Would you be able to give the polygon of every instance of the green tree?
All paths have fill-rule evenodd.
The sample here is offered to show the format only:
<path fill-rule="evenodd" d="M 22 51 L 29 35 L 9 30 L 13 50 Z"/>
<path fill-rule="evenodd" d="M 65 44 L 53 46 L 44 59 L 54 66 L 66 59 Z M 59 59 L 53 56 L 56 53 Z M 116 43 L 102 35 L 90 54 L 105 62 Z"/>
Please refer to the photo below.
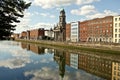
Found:
<path fill-rule="evenodd" d="M 21 22 L 17 19 L 21 17 L 21 18 L 25 15 L 23 13 L 25 9 L 29 9 L 28 8 L 31 4 L 32 3 L 27 3 L 23 0 L 0 0 L 0 39 L 4 39 L 2 38 L 7 37 L 11 35 L 12 31 L 14 31 L 16 26 L 16 25 L 11 24 L 14 23 L 18 23 Z"/>

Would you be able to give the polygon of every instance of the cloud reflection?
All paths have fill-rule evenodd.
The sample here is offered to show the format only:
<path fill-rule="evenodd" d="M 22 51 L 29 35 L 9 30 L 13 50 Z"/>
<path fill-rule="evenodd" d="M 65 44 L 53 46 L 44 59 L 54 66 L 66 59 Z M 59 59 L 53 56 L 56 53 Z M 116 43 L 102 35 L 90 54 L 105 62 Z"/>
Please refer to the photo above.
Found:
<path fill-rule="evenodd" d="M 34 76 L 29 80 L 61 80 L 62 77 L 59 75 L 59 72 L 57 68 L 52 69 L 52 68 L 47 67 L 43 67 L 43 68 L 35 70 L 27 71 L 23 74 L 27 77 L 30 76 Z M 100 78 L 94 76 L 94 77 L 93 79 L 93 75 L 90 74 L 83 71 L 73 72 L 75 71 L 71 72 L 67 71 L 66 70 L 65 75 L 63 79 L 64 80 L 104 80 Z"/>
<path fill-rule="evenodd" d="M 31 62 L 30 58 L 30 54 L 27 53 L 30 53 L 26 50 L 21 49 L 18 45 L 20 44 L 15 42 L 10 42 L 4 41 L 6 42 L 2 42 L 0 45 L 0 56 L 1 54 L 0 59 L 1 57 L 0 62 L 0 67 L 5 67 L 6 68 L 13 69 L 18 68 L 25 67 L 26 64 Z M 14 48 L 13 46 L 14 44 Z"/>
<path fill-rule="evenodd" d="M 24 67 L 26 64 L 26 63 L 30 63 L 30 59 L 28 58 L 22 59 L 24 58 L 18 59 L 20 58 L 12 58 L 14 59 L 9 59 L 0 61 L 0 67 L 4 67 L 12 69 Z"/>
<path fill-rule="evenodd" d="M 25 72 L 24 74 L 26 77 L 30 75 L 31 75 L 35 76 L 30 79 L 31 80 L 58 80 L 59 78 L 59 76 L 57 75 L 59 75 L 57 70 L 54 70 L 50 68 L 44 67 L 42 69 L 38 70 L 34 70 Z"/>

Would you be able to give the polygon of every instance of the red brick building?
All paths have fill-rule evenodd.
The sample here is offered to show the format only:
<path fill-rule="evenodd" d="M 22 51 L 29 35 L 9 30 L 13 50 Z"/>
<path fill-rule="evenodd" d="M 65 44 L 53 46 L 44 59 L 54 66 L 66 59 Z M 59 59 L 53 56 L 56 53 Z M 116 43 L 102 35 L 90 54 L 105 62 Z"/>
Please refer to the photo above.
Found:
<path fill-rule="evenodd" d="M 30 30 L 29 34 L 29 38 L 32 39 L 43 39 L 41 38 L 45 35 L 44 30 L 44 28 L 38 28 L 40 29 L 36 29 Z"/>
<path fill-rule="evenodd" d="M 70 24 L 66 24 L 66 41 L 70 41 L 70 37 L 71 29 L 71 24 L 69 23 Z"/>
<path fill-rule="evenodd" d="M 88 21 L 83 21 L 82 23 L 81 21 L 79 26 L 80 30 L 79 35 L 80 41 L 85 42 L 86 42 L 89 36 L 88 37 L 89 34 Z"/>
<path fill-rule="evenodd" d="M 27 37 L 27 32 L 25 31 L 23 31 L 20 36 L 21 39 L 26 39 Z"/>
<path fill-rule="evenodd" d="M 78 30 L 79 28 L 79 33 L 78 33 L 80 40 L 78 41 L 85 42 L 87 41 L 92 42 L 112 42 L 113 34 L 113 16 L 108 16 L 101 18 L 97 18 L 90 20 L 85 20 L 87 21 L 80 22 L 79 26 Z M 69 25 L 73 23 L 68 23 L 70 24 L 66 24 L 66 41 L 70 40 L 71 38 L 71 25 Z"/>
<path fill-rule="evenodd" d="M 83 35 L 82 37 L 81 35 L 81 40 L 85 38 L 83 36 L 89 37 L 85 40 L 87 41 L 102 42 L 112 42 L 113 27 L 113 16 L 108 16 L 103 18 L 98 18 L 86 21 L 88 22 L 86 24 L 85 22 L 86 28 L 84 29 L 87 29 L 86 33 L 80 34 Z"/>

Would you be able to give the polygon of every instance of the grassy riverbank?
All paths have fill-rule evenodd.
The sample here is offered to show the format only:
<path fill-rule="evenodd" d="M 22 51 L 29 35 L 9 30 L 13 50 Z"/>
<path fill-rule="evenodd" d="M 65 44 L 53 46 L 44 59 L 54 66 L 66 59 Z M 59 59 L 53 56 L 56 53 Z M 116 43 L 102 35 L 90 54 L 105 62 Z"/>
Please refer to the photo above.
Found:
<path fill-rule="evenodd" d="M 85 51 L 94 52 L 103 53 L 116 54 L 120 54 L 120 51 L 118 50 L 107 49 L 106 47 L 106 49 L 102 47 L 100 48 L 101 47 L 97 48 L 96 46 L 92 47 L 85 46 L 81 45 L 83 46 L 73 43 L 69 44 L 71 43 L 61 42 L 47 41 L 41 41 L 35 40 L 37 41 L 33 40 L 17 40 L 15 41 L 26 42 L 31 43 L 44 45 L 54 47 L 60 48 L 73 50 L 78 51 Z"/>

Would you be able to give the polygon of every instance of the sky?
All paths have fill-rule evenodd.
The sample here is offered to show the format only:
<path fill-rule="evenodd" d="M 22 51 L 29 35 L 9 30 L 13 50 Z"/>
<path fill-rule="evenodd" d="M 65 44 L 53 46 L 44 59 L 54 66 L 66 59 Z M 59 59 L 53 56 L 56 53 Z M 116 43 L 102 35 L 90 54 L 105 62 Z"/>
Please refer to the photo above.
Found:
<path fill-rule="evenodd" d="M 26 10 L 24 12 L 24 17 L 18 20 L 22 21 L 21 22 L 16 24 L 17 26 L 15 31 L 13 32 L 17 33 L 21 33 L 23 31 L 34 29 L 43 28 L 48 29 L 52 28 L 59 22 L 59 18 L 60 10 L 63 9 L 65 10 L 66 16 L 66 23 L 74 22 L 79 21 L 89 20 L 95 18 L 99 18 L 112 15 L 113 16 L 120 15 L 120 0 L 25 0 L 28 4 L 28 2 L 32 2 L 31 6 Z"/>

